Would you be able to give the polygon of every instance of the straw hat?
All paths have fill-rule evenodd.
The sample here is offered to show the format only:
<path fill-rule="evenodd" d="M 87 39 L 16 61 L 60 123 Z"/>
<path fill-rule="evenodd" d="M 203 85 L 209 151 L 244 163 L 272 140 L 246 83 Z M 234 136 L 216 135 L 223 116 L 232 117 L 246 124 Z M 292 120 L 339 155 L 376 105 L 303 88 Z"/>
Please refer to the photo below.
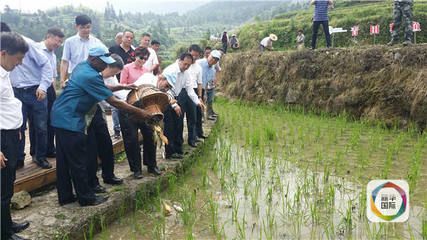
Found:
<path fill-rule="evenodd" d="M 278 39 L 278 37 L 274 34 L 270 34 L 269 36 L 272 41 L 277 41 Z"/>

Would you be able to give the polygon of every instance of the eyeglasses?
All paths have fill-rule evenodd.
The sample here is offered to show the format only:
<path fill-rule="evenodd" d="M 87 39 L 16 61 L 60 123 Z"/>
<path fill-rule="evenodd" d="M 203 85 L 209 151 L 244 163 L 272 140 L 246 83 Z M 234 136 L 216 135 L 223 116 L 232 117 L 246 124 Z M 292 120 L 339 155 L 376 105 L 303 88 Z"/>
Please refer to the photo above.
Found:
<path fill-rule="evenodd" d="M 147 61 L 149 57 L 147 56 L 137 56 L 137 58 L 141 59 L 139 60 L 143 60 Z"/>

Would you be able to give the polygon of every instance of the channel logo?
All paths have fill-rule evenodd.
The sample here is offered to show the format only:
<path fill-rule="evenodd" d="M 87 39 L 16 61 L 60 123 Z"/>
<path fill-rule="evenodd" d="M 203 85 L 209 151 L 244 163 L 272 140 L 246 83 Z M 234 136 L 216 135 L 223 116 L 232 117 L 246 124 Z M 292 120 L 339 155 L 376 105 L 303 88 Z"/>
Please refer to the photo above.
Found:
<path fill-rule="evenodd" d="M 410 208 L 409 203 L 409 187 L 408 183 L 404 180 L 373 180 L 368 183 L 367 188 L 367 216 L 370 222 L 404 222 L 408 220 Z"/>

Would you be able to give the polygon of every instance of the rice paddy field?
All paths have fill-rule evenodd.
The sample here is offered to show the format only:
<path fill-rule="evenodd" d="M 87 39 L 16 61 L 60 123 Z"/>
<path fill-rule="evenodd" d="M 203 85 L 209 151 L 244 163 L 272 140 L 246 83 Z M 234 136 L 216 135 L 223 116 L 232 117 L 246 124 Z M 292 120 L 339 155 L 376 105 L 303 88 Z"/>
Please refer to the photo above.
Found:
<path fill-rule="evenodd" d="M 375 124 L 361 121 L 353 121 L 344 115 L 332 117 L 326 114 L 315 114 L 305 110 L 278 105 L 262 105 L 222 99 L 218 99 L 214 106 L 220 116 L 216 128 L 202 148 L 191 169 L 182 176 L 169 176 L 169 188 L 162 192 L 159 188 L 157 196 L 147 199 L 138 199 L 137 210 L 105 228 L 95 239 L 427 239 L 427 234 L 427 176 L 427 134 L 421 134 L 415 129 L 403 130 L 386 128 L 380 123 Z M 366 214 L 367 197 L 366 184 L 372 179 L 405 179 L 410 187 L 410 219 L 403 223 L 373 223 L 368 220 Z"/>

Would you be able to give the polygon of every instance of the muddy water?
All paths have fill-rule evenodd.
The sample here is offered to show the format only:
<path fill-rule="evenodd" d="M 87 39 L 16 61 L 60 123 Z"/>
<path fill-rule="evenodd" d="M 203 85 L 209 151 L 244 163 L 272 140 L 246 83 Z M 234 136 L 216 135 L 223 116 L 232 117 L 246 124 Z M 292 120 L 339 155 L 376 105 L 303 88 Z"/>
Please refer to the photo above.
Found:
<path fill-rule="evenodd" d="M 231 103 L 224 101 L 217 107 L 223 117 L 219 124 L 217 139 L 212 139 L 189 173 L 177 180 L 171 181 L 170 189 L 147 201 L 143 208 L 107 227 L 95 239 L 411 239 L 422 239 L 426 232 L 426 212 L 424 208 L 427 202 L 426 177 L 427 154 L 426 149 L 426 137 L 412 132 L 392 131 L 360 123 L 353 123 L 341 118 L 332 118 L 288 111 L 283 109 Z M 409 221 L 405 223 L 381 224 L 368 222 L 366 215 L 366 185 L 371 179 L 406 179 L 411 187 L 410 199 L 411 209 Z"/>

